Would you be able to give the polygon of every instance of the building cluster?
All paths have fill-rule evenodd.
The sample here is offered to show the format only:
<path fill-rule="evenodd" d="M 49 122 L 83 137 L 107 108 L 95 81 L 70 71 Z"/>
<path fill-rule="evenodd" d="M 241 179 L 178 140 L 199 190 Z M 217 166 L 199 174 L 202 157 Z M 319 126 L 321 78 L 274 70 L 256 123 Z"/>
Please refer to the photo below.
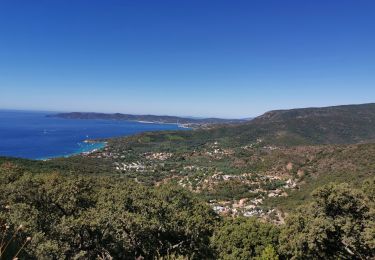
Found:
<path fill-rule="evenodd" d="M 145 166 L 145 165 L 138 161 L 137 162 L 125 163 L 120 163 L 116 162 L 114 163 L 116 170 L 126 172 L 128 171 L 143 172 L 147 170 L 150 170 L 149 167 Z"/>
<path fill-rule="evenodd" d="M 228 181 L 233 179 L 246 181 L 246 183 L 254 184 L 258 184 L 259 188 L 249 190 L 249 194 L 250 193 L 254 194 L 255 198 L 243 198 L 239 200 L 235 200 L 219 201 L 214 200 L 210 201 L 210 204 L 214 210 L 219 214 L 235 216 L 255 217 L 266 218 L 271 219 L 276 222 L 283 222 L 282 214 L 275 209 L 266 209 L 263 205 L 265 199 L 277 197 L 288 196 L 287 191 L 298 188 L 296 180 L 288 179 L 284 181 L 285 184 L 279 188 L 273 189 L 260 188 L 262 182 L 267 181 L 280 181 L 282 177 L 276 176 L 262 176 L 257 181 L 249 181 L 247 173 L 245 176 L 239 175 L 220 175 L 213 176 L 212 180 L 217 180 Z"/>
<path fill-rule="evenodd" d="M 144 155 L 146 159 L 151 160 L 155 160 L 164 161 L 172 157 L 174 155 L 171 153 L 162 152 L 158 152 L 156 153 L 145 153 Z"/>

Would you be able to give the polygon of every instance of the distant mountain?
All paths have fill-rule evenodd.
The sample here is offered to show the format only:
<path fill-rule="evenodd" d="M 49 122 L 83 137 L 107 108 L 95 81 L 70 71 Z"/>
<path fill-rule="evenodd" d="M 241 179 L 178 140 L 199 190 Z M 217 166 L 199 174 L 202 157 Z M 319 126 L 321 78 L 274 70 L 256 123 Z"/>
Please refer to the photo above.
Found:
<path fill-rule="evenodd" d="M 235 119 L 231 119 L 209 118 L 192 118 L 172 116 L 143 115 L 122 114 L 120 113 L 110 114 L 104 113 L 82 112 L 74 112 L 70 113 L 61 113 L 49 116 L 70 119 L 94 119 L 117 120 L 140 121 L 144 122 L 161 123 L 172 123 L 181 124 L 187 126 L 200 126 L 216 124 L 234 124 L 243 123 L 247 120 Z"/>
<path fill-rule="evenodd" d="M 300 144 L 334 144 L 357 143 L 367 141 L 375 140 L 375 103 L 370 104 L 354 105 L 337 106 L 318 108 L 306 108 L 286 110 L 277 110 L 268 112 L 248 122 L 235 126 L 212 130 L 218 135 L 227 139 L 233 137 L 232 142 L 236 141 L 241 144 L 251 140 L 261 139 L 265 142 L 271 144 L 285 144 L 289 145 Z"/>
<path fill-rule="evenodd" d="M 176 135 L 185 135 L 186 139 L 192 142 L 204 142 L 210 140 L 220 140 L 230 146 L 239 146 L 261 141 L 262 144 L 279 145 L 331 144 L 346 144 L 375 141 L 375 103 L 370 104 L 336 106 L 317 108 L 306 108 L 270 111 L 251 120 L 221 119 L 214 118 L 198 119 L 169 116 L 139 115 L 115 114 L 89 113 L 68 113 L 53 115 L 57 117 L 73 119 L 105 119 L 120 120 L 147 121 L 159 123 L 177 123 L 189 126 L 208 126 L 208 130 L 195 131 L 194 133 L 176 133 Z"/>
<path fill-rule="evenodd" d="M 336 122 L 341 120 L 345 120 L 356 119 L 370 121 L 373 119 L 375 112 L 375 103 L 369 103 L 371 104 L 352 105 L 332 106 L 328 107 L 312 108 L 302 108 L 286 110 L 278 110 L 270 111 L 256 118 L 256 121 L 271 121 L 278 122 L 292 119 L 293 120 L 317 119 L 318 118 L 323 121 L 327 121 L 328 118 L 332 119 Z"/>

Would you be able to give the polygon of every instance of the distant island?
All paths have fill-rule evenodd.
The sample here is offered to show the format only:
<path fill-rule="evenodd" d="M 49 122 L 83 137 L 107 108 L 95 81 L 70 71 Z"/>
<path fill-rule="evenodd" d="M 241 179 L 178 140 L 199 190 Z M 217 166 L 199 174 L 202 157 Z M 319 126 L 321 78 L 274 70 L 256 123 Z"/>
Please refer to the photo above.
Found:
<path fill-rule="evenodd" d="M 63 113 L 48 115 L 50 117 L 56 117 L 68 119 L 94 119 L 115 120 L 119 120 L 136 121 L 146 123 L 156 123 L 173 124 L 177 124 L 183 127 L 208 127 L 212 125 L 221 124 L 235 124 L 247 122 L 252 119 L 232 119 L 210 118 L 192 118 L 172 116 L 145 115 L 137 115 L 116 113 L 112 114 L 105 113 L 83 112 L 72 112 L 70 113 Z"/>

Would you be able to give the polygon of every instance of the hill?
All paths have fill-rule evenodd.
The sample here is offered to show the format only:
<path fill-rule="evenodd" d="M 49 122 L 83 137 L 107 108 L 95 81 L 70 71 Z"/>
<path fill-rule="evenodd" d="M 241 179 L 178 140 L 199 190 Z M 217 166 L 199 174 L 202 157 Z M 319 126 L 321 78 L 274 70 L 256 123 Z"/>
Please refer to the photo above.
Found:
<path fill-rule="evenodd" d="M 364 142 L 375 140 L 375 104 L 364 104 L 360 105 L 335 106 L 320 108 L 305 108 L 299 109 L 270 111 L 248 122 L 236 126 L 219 128 L 212 130 L 213 134 L 224 139 L 231 139 L 230 143 L 240 145 L 260 139 L 265 143 L 276 145 L 295 145 L 318 144 L 346 144 Z"/>

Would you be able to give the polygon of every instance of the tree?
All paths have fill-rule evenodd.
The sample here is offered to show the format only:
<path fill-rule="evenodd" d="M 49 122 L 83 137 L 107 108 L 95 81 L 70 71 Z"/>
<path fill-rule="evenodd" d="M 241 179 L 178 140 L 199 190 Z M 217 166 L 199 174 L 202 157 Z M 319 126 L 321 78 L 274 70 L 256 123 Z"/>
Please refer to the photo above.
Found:
<path fill-rule="evenodd" d="M 262 252 L 260 256 L 255 259 L 258 260 L 279 260 L 279 258 L 277 253 L 275 249 L 270 245 L 268 245 Z"/>
<path fill-rule="evenodd" d="M 212 247 L 216 250 L 218 258 L 223 259 L 250 259 L 264 255 L 271 254 L 270 249 L 278 246 L 279 229 L 274 225 L 267 223 L 262 223 L 261 221 L 254 218 L 236 218 L 234 219 L 226 219 L 215 231 L 211 243 Z"/>
<path fill-rule="evenodd" d="M 295 259 L 363 259 L 370 258 L 375 256 L 375 249 L 374 245 L 375 237 L 374 227 L 375 221 L 375 216 L 368 199 L 361 191 L 352 189 L 346 184 L 341 184 L 337 185 L 331 184 L 316 190 L 313 194 L 313 200 L 309 205 L 299 208 L 295 214 L 291 214 L 287 220 L 286 225 L 281 234 L 281 243 L 280 252 L 290 258 Z"/>
<path fill-rule="evenodd" d="M 375 178 L 370 178 L 366 180 L 365 180 L 362 186 L 362 189 L 365 194 L 369 199 L 372 202 L 370 203 L 375 203 Z"/>
<path fill-rule="evenodd" d="M 6 223 L 13 227 L 22 224 L 25 233 L 17 240 L 22 244 L 26 235 L 32 237 L 32 241 L 26 245 L 23 250 L 29 259 L 94 259 L 98 257 L 121 259 L 133 259 L 139 257 L 150 259 L 167 256 L 186 257 L 192 259 L 212 257 L 209 240 L 218 217 L 210 207 L 191 193 L 173 185 L 165 185 L 155 188 L 142 185 L 128 180 L 124 180 L 107 177 L 87 177 L 76 175 L 66 175 L 54 173 L 46 174 L 32 174 L 22 171 L 6 170 L 0 177 L 0 219 L 6 219 Z M 11 210 L 7 211 L 3 210 L 3 205 L 9 205 Z"/>

